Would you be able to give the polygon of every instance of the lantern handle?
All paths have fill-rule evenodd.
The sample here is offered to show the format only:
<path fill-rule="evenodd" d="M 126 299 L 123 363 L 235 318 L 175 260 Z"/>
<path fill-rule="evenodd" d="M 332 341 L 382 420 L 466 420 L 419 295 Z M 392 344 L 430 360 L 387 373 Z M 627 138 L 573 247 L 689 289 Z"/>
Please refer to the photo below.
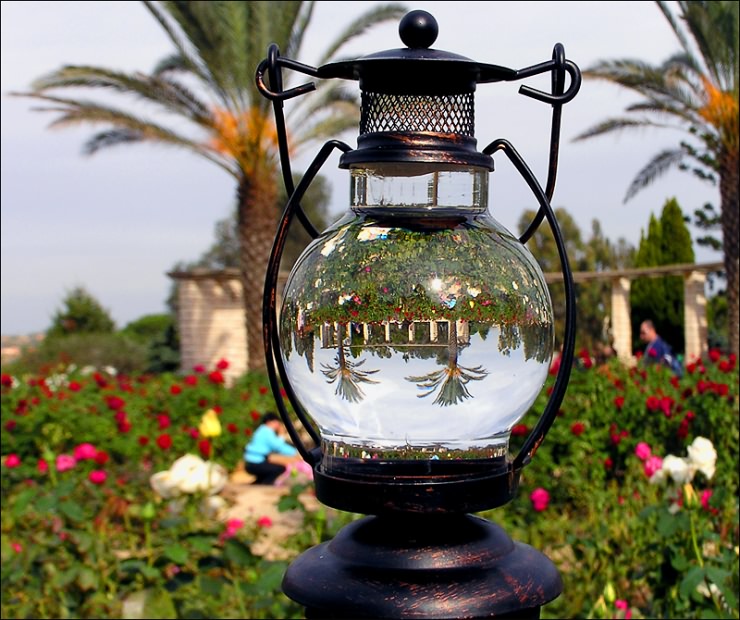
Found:
<path fill-rule="evenodd" d="M 280 263 L 291 222 L 300 209 L 300 202 L 311 183 L 334 149 L 338 149 L 346 153 L 352 150 L 350 146 L 340 141 L 332 140 L 323 146 L 309 167 L 287 202 L 280 220 L 267 267 L 263 300 L 263 339 L 268 377 L 278 410 L 292 441 L 305 461 L 312 466 L 318 462 L 320 454 L 319 446 L 320 438 L 297 398 L 288 379 L 285 367 L 279 354 L 280 344 L 277 323 L 277 286 Z M 301 423 L 317 446 L 309 451 L 303 443 L 288 413 L 280 391 L 281 383 L 288 399 Z"/>
<path fill-rule="evenodd" d="M 548 221 L 556 243 L 560 259 L 565 290 L 565 326 L 560 364 L 552 393 L 543 413 L 511 464 L 515 471 L 529 464 L 551 426 L 566 392 L 573 362 L 575 339 L 575 296 L 573 279 L 563 238 L 547 196 L 523 159 L 510 142 L 504 139 L 497 139 L 482 151 L 490 155 L 498 151 L 503 151 L 527 183 L 540 204 L 540 211 Z"/>
<path fill-rule="evenodd" d="M 565 58 L 564 46 L 558 42 L 554 47 L 551 61 L 516 71 L 515 79 L 530 77 L 548 71 L 552 72 L 551 79 L 552 93 L 545 93 L 524 85 L 520 86 L 519 93 L 537 100 L 552 104 L 553 108 L 550 138 L 550 150 L 547 182 L 545 190 L 548 201 L 552 200 L 556 181 L 562 116 L 562 106 L 573 99 L 580 89 L 582 81 L 581 73 L 577 65 Z M 544 211 L 540 208 L 532 221 L 520 238 L 520 242 L 526 243 L 539 227 L 544 217 Z M 565 73 L 570 75 L 571 81 L 569 89 L 565 91 Z"/>
<path fill-rule="evenodd" d="M 268 48 L 267 57 L 258 66 L 255 77 L 257 88 L 263 96 L 272 102 L 273 106 L 283 182 L 285 187 L 287 196 L 291 196 L 295 190 L 292 174 L 286 126 L 283 105 L 283 101 L 314 91 L 316 87 L 312 82 L 284 91 L 281 67 L 286 67 L 316 77 L 317 69 L 280 56 L 278 46 L 273 43 Z M 302 225 L 312 239 L 318 238 L 319 232 L 311 222 L 300 204 L 296 208 L 296 213 Z M 267 72 L 272 89 L 268 88 L 264 80 L 265 71 Z"/>

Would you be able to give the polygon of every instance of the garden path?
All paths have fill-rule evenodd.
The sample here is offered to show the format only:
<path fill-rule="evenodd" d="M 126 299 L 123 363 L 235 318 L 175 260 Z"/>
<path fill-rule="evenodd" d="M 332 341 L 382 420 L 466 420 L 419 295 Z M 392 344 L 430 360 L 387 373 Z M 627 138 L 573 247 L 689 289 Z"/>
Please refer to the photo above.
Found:
<path fill-rule="evenodd" d="M 277 506 L 281 497 L 289 493 L 290 486 L 252 485 L 253 477 L 242 469 L 238 469 L 230 475 L 229 481 L 221 493 L 230 505 L 223 517 L 224 522 L 230 519 L 240 519 L 248 523 L 255 523 L 266 516 L 271 524 L 260 528 L 259 535 L 251 547 L 253 552 L 269 560 L 290 559 L 291 553 L 283 548 L 281 543 L 303 525 L 303 514 L 298 510 L 280 512 Z M 299 498 L 307 510 L 315 510 L 320 506 L 313 493 L 307 492 L 300 495 Z"/>

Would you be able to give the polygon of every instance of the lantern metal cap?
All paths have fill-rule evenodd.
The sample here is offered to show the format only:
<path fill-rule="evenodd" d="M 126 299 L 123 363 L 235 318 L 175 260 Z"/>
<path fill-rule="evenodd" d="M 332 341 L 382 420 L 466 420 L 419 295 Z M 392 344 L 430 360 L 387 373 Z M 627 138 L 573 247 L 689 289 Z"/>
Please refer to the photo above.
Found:
<path fill-rule="evenodd" d="M 408 48 L 393 49 L 375 53 L 354 60 L 331 63 L 318 68 L 318 77 L 358 80 L 362 90 L 385 94 L 408 95 L 418 94 L 429 95 L 443 95 L 473 92 L 477 83 L 486 83 L 514 79 L 517 71 L 496 65 L 479 63 L 459 54 L 429 48 L 437 38 L 438 28 L 436 19 L 426 11 L 416 10 L 405 15 L 399 25 L 399 35 Z"/>
<path fill-rule="evenodd" d="M 318 77 L 358 80 L 361 92 L 361 112 L 358 148 L 343 155 L 339 162 L 341 168 L 380 163 L 400 163 L 415 162 L 482 167 L 492 171 L 494 162 L 489 155 L 478 152 L 474 135 L 474 93 L 477 83 L 514 79 L 516 71 L 494 65 L 482 64 L 460 55 L 430 48 L 436 39 L 438 31 L 436 19 L 426 11 L 416 10 L 407 14 L 400 22 L 399 35 L 408 48 L 394 49 L 376 53 L 354 60 L 328 64 L 318 68 Z"/>

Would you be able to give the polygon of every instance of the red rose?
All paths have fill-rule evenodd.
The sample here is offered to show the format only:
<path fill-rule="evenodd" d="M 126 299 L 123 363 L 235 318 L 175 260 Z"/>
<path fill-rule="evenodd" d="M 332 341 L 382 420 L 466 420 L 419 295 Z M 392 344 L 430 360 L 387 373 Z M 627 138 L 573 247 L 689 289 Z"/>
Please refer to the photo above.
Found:
<path fill-rule="evenodd" d="M 218 384 L 222 384 L 225 382 L 223 374 L 220 371 L 216 370 L 209 373 L 208 378 L 211 383 Z"/>
<path fill-rule="evenodd" d="M 125 405 L 125 401 L 121 398 L 117 396 L 109 396 L 106 400 L 107 405 L 111 410 L 116 411 L 123 409 Z"/>
<path fill-rule="evenodd" d="M 580 422 L 575 422 L 571 427 L 571 431 L 575 436 L 579 436 L 585 431 L 586 427 L 584 423 Z"/>
<path fill-rule="evenodd" d="M 172 445 L 172 439 L 170 435 L 165 433 L 158 436 L 156 440 L 157 445 L 163 450 L 169 449 Z"/>
<path fill-rule="evenodd" d="M 217 362 L 216 367 L 219 370 L 224 370 L 228 369 L 229 365 L 228 361 L 224 359 L 222 359 Z"/>
<path fill-rule="evenodd" d="M 210 458 L 211 450 L 211 445 L 209 439 L 204 439 L 198 442 L 198 448 L 200 452 L 204 459 Z"/>

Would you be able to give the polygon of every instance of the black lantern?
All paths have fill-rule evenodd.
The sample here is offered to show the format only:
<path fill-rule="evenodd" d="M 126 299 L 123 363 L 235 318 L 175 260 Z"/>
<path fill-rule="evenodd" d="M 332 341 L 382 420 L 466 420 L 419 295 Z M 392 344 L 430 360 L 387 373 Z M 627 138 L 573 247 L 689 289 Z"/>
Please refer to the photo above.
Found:
<path fill-rule="evenodd" d="M 550 61 L 517 71 L 430 48 L 437 36 L 437 21 L 423 10 L 404 16 L 398 31 L 406 47 L 314 68 L 281 57 L 274 44 L 256 72 L 259 90 L 274 102 L 284 179 L 290 198 L 281 219 L 268 269 L 264 305 L 264 334 L 268 373 L 280 412 L 304 459 L 313 466 L 317 499 L 332 508 L 370 515 L 342 529 L 335 539 L 305 552 L 291 564 L 282 583 L 286 594 L 306 607 L 308 617 L 445 618 L 538 617 L 541 606 L 559 595 L 563 587 L 553 563 L 538 551 L 514 541 L 494 524 L 471 514 L 503 505 L 515 496 L 521 474 L 551 426 L 566 389 L 573 356 L 575 330 L 573 282 L 564 245 L 549 201 L 554 188 L 562 105 L 576 96 L 581 74 L 558 43 Z M 360 131 L 356 150 L 336 140 L 325 144 L 297 187 L 293 188 L 282 101 L 311 91 L 314 84 L 282 90 L 283 67 L 322 79 L 358 79 L 362 96 Z M 474 92 L 478 84 L 515 80 L 550 72 L 552 93 L 521 86 L 520 93 L 553 105 L 549 174 L 545 191 L 509 142 L 498 139 L 479 152 L 474 134 Z M 554 328 L 552 305 L 543 274 L 524 244 L 546 218 L 560 253 L 566 298 L 562 359 L 551 397 L 529 437 L 515 456 L 509 453 L 510 430 L 527 412 L 544 386 L 553 354 Z M 488 181 L 497 151 L 503 151 L 522 175 L 540 204 L 537 216 L 521 238 L 511 235 L 488 211 Z M 342 151 L 340 167 L 351 171 L 351 196 L 348 212 L 321 235 L 315 231 L 299 206 L 302 196 L 334 148 Z M 314 238 L 291 271 L 277 311 L 278 268 L 289 226 L 296 216 Z M 280 396 L 281 386 L 315 447 L 305 446 Z"/>

